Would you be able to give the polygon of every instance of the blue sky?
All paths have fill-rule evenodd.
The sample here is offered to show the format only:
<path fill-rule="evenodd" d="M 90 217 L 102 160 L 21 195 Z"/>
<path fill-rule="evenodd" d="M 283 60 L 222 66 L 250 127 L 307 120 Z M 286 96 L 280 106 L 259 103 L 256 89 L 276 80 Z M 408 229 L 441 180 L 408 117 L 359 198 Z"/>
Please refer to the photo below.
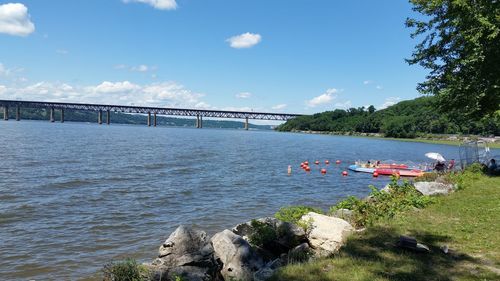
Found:
<path fill-rule="evenodd" d="M 410 30 L 404 26 L 405 18 L 413 15 L 410 4 L 405 1 L 261 0 L 38 0 L 14 2 L 0 0 L 0 99 L 43 100 L 208 108 L 263 111 L 280 111 L 292 113 L 314 113 L 336 108 L 354 107 L 370 105 L 380 108 L 401 100 L 417 98 L 416 84 L 424 79 L 426 72 L 417 66 L 408 66 L 403 59 L 410 56 L 416 41 L 410 38 Z"/>

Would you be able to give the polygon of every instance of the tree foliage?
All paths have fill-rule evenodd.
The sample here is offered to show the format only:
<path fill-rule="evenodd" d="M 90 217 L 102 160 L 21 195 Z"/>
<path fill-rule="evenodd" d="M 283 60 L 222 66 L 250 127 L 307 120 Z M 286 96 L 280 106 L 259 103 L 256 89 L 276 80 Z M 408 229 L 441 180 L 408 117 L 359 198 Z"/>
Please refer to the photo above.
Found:
<path fill-rule="evenodd" d="M 276 128 L 281 131 L 326 131 L 344 133 L 354 132 L 361 133 L 384 133 L 386 137 L 411 138 L 421 135 L 430 134 L 466 134 L 489 135 L 500 135 L 500 114 L 493 114 L 493 116 L 487 116 L 477 121 L 474 121 L 456 118 L 451 114 L 444 114 L 436 110 L 436 97 L 429 96 L 400 102 L 388 108 L 376 111 L 374 109 L 354 108 L 346 110 L 337 109 L 320 113 L 300 117 L 292 119 Z"/>
<path fill-rule="evenodd" d="M 427 80 L 418 85 L 418 90 L 423 93 L 437 95 L 439 108 L 446 112 L 457 112 L 453 115 L 457 118 L 478 120 L 487 115 L 499 114 L 500 105 L 500 1 L 494 0 L 409 0 L 413 5 L 413 10 L 421 14 L 422 19 L 408 18 L 405 25 L 413 29 L 412 38 L 422 38 L 421 42 L 417 44 L 411 58 L 407 60 L 410 64 L 418 64 L 430 70 Z"/>

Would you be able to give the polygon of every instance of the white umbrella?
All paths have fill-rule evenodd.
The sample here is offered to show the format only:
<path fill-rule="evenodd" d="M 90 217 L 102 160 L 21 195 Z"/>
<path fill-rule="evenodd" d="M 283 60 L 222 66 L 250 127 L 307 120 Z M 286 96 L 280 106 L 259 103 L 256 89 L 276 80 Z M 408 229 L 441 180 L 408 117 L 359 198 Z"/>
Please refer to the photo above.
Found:
<path fill-rule="evenodd" d="M 445 160 L 445 159 L 441 154 L 433 152 L 428 152 L 430 153 L 426 153 L 425 156 L 429 158 L 440 162 L 444 162 Z"/>

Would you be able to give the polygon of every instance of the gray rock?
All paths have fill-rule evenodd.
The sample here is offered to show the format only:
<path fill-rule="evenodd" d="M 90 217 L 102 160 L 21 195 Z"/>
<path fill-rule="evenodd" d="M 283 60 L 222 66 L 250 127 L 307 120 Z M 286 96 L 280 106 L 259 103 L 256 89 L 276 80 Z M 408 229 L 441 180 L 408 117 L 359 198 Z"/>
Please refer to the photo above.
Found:
<path fill-rule="evenodd" d="M 436 182 L 415 182 L 414 185 L 417 191 L 418 191 L 424 195 L 444 195 L 448 194 L 454 190 L 454 186 L 451 184 L 447 184 Z"/>
<path fill-rule="evenodd" d="M 159 250 L 159 255 L 149 267 L 154 272 L 156 277 L 152 280 L 161 280 L 165 276 L 171 277 L 180 276 L 189 281 L 206 281 L 221 280 L 219 272 L 222 266 L 219 261 L 215 259 L 214 250 L 204 231 L 194 230 L 189 227 L 183 226 L 179 226 L 162 245 Z"/>
<path fill-rule="evenodd" d="M 251 281 L 253 277 L 253 274 L 262 268 L 264 264 L 261 258 L 257 255 L 248 242 L 238 235 L 229 230 L 225 230 L 214 235 L 211 240 L 215 252 L 215 256 L 222 262 L 222 268 L 221 273 L 225 280 L 231 280 L 231 279 L 243 281 Z"/>
<path fill-rule="evenodd" d="M 253 280 L 256 281 L 265 281 L 269 279 L 279 267 L 281 267 L 283 264 L 281 259 L 276 259 L 274 260 L 269 262 L 262 268 L 258 271 L 254 273 Z"/>
<path fill-rule="evenodd" d="M 308 260 L 311 255 L 312 251 L 308 243 L 302 243 L 294 248 L 288 253 L 287 258 L 287 263 L 291 263 L 304 262 Z"/>

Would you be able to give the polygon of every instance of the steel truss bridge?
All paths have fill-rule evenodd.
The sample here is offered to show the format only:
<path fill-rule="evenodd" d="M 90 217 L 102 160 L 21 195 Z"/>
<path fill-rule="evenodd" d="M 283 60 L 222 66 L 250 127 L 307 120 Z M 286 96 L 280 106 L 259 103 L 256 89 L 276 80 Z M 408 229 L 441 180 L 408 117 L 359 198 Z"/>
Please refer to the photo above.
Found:
<path fill-rule="evenodd" d="M 195 125 L 198 129 L 202 127 L 203 117 L 216 118 L 245 119 L 245 129 L 248 129 L 248 119 L 268 120 L 285 121 L 302 115 L 296 114 L 257 112 L 233 111 L 198 109 L 171 108 L 155 107 L 134 106 L 95 104 L 70 103 L 10 100 L 0 100 L 0 105 L 4 110 L 4 120 L 9 120 L 9 108 L 16 109 L 16 120 L 20 121 L 21 117 L 20 108 L 41 108 L 50 110 L 50 121 L 54 123 L 54 110 L 60 110 L 61 114 L 61 122 L 64 122 L 64 110 L 79 110 L 94 111 L 98 113 L 97 118 L 97 122 L 101 125 L 103 120 L 102 113 L 106 112 L 106 123 L 110 125 L 110 112 L 135 113 L 148 115 L 148 126 L 156 126 L 156 115 L 181 116 L 196 117 L 196 121 Z M 153 123 L 150 116 L 153 115 Z"/>

